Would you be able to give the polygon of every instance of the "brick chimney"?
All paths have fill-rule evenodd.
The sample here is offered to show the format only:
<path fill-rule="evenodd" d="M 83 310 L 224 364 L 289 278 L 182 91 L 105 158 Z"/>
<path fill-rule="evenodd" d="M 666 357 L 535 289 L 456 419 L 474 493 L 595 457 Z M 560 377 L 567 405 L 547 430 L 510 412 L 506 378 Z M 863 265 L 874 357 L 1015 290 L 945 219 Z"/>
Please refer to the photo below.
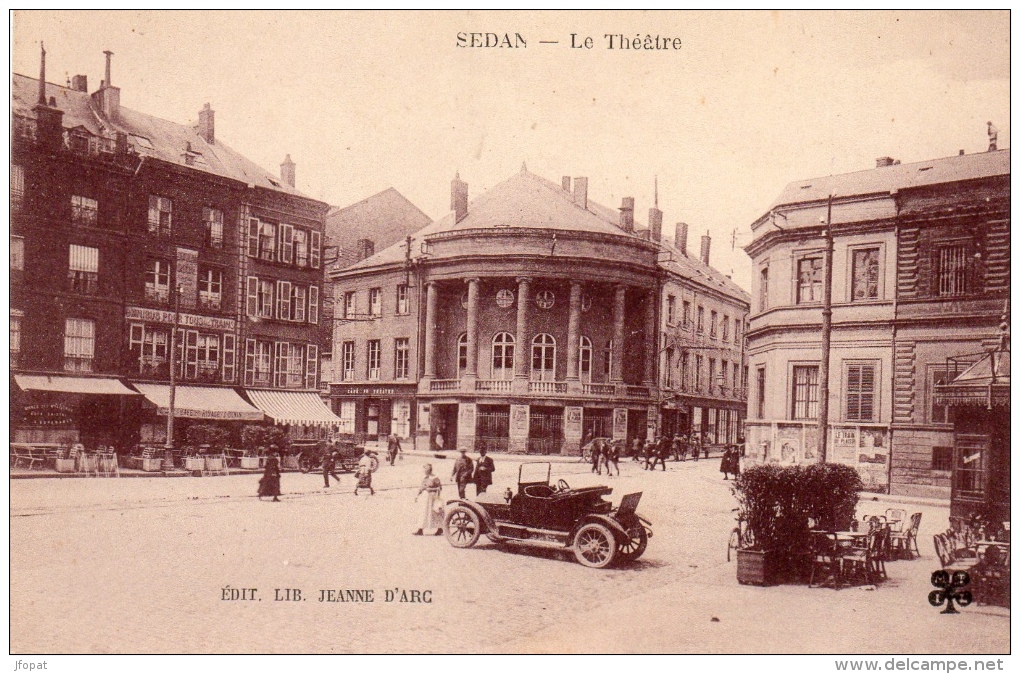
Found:
<path fill-rule="evenodd" d="M 634 209 L 635 201 L 633 197 L 623 197 L 620 209 L 620 218 L 619 225 L 625 232 L 634 233 Z"/>
<path fill-rule="evenodd" d="M 45 90 L 46 86 L 45 57 L 46 53 L 43 45 L 41 43 L 41 54 L 37 104 L 33 109 L 36 114 L 37 124 L 37 139 L 41 146 L 51 151 L 58 151 L 63 145 L 62 111 L 55 106 L 55 100 L 51 98 L 48 105 Z"/>
<path fill-rule="evenodd" d="M 119 116 L 120 98 L 120 89 L 111 85 L 111 58 L 114 53 L 108 50 L 103 52 L 106 56 L 106 79 L 101 82 L 100 89 L 91 96 L 93 103 L 107 119 L 114 120 Z"/>
<path fill-rule="evenodd" d="M 706 266 L 710 266 L 710 251 L 711 239 L 710 235 L 707 231 L 706 234 L 701 237 L 701 252 L 700 256 L 701 260 Z"/>
<path fill-rule="evenodd" d="M 656 206 L 649 209 L 648 220 L 648 227 L 650 232 L 651 240 L 657 242 L 661 242 L 662 230 L 662 226 L 663 212 Z"/>
<path fill-rule="evenodd" d="M 562 176 L 561 181 L 561 186 L 564 191 L 569 193 L 571 190 L 571 180 L 570 176 Z"/>
<path fill-rule="evenodd" d="M 455 223 L 458 223 L 464 219 L 468 212 L 468 184 L 460 179 L 458 172 L 451 184 L 451 209 L 454 213 Z"/>
<path fill-rule="evenodd" d="M 574 203 L 587 211 L 588 195 L 588 177 L 575 177 L 573 181 L 573 189 Z"/>
<path fill-rule="evenodd" d="M 280 166 L 280 175 L 283 182 L 292 187 L 296 187 L 296 166 L 288 153 Z M 210 115 L 213 113 L 210 109 Z"/>
<path fill-rule="evenodd" d="M 72 77 L 71 89 L 80 92 L 88 92 L 87 76 L 79 74 Z"/>
<path fill-rule="evenodd" d="M 688 227 L 687 223 L 678 222 L 675 228 L 674 245 L 682 254 L 687 255 L 687 249 Z"/>
<path fill-rule="evenodd" d="M 198 130 L 199 135 L 209 144 L 215 144 L 215 135 L 214 110 L 211 109 L 210 103 L 207 102 L 199 113 Z M 292 187 L 294 182 L 288 180 L 281 170 L 281 175 Z M 289 162 L 289 156 L 285 163 Z"/>

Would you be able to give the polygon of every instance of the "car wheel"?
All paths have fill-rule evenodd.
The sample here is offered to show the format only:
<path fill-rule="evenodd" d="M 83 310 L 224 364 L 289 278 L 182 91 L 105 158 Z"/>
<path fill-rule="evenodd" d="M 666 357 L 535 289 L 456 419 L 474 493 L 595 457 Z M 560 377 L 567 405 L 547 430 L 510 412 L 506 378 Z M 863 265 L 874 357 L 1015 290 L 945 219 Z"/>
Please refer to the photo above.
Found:
<path fill-rule="evenodd" d="M 459 548 L 468 548 L 476 545 L 481 533 L 480 521 L 477 514 L 470 509 L 462 506 L 457 506 L 450 510 L 445 519 L 444 533 L 449 543 L 453 546 Z"/>
<path fill-rule="evenodd" d="M 577 561 L 583 565 L 594 568 L 604 568 L 610 565 L 616 557 L 617 545 L 612 532 L 604 525 L 597 523 L 590 523 L 582 526 L 575 537 L 573 550 Z"/>
<path fill-rule="evenodd" d="M 629 562 L 637 559 L 643 554 L 647 547 L 648 539 L 647 533 L 641 524 L 637 524 L 628 530 L 628 538 L 621 541 L 617 548 L 617 553 L 621 562 Z"/>

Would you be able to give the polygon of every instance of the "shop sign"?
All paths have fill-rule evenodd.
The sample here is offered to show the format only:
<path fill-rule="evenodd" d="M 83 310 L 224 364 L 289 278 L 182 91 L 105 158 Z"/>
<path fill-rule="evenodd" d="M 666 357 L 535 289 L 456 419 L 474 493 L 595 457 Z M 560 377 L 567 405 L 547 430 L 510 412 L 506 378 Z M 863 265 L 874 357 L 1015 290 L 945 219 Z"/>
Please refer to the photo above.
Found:
<path fill-rule="evenodd" d="M 344 386 L 334 386 L 332 390 L 332 395 L 351 396 L 391 396 L 398 395 L 403 392 L 394 387 L 356 386 Z"/>
<path fill-rule="evenodd" d="M 177 322 L 180 327 L 187 327 L 211 329 L 231 332 L 235 330 L 235 323 L 234 319 L 197 315 L 185 313 L 179 313 Z M 174 324 L 174 312 L 163 310 L 140 307 L 129 307 L 125 308 L 125 320 L 154 323 Z"/>
<path fill-rule="evenodd" d="M 181 289 L 180 303 L 184 308 L 194 308 L 197 295 L 198 271 L 198 250 L 178 247 L 176 263 L 176 279 Z"/>
<path fill-rule="evenodd" d="M 42 427 L 75 427 L 74 411 L 72 407 L 61 404 L 35 404 L 23 406 L 22 422 L 25 426 Z"/>

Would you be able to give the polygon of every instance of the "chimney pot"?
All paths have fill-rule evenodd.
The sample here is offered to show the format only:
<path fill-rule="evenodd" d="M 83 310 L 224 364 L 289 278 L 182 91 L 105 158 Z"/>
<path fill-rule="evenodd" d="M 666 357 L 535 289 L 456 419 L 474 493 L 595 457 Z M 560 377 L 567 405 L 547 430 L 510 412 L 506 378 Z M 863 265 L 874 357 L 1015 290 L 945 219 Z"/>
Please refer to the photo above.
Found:
<path fill-rule="evenodd" d="M 575 177 L 573 181 L 573 189 L 574 203 L 587 211 L 588 193 L 588 177 Z"/>
<path fill-rule="evenodd" d="M 199 113 L 198 132 L 208 144 L 215 144 L 215 115 L 214 111 L 211 107 L 210 103 L 207 102 Z M 286 181 L 286 176 L 281 175 Z"/>
<path fill-rule="evenodd" d="M 296 166 L 288 153 L 281 165 L 281 172 L 280 170 L 281 179 L 287 184 L 292 187 L 296 187 Z M 209 142 L 212 142 L 210 138 Z M 212 113 L 211 109 L 209 112 Z"/>
<path fill-rule="evenodd" d="M 454 213 L 455 223 L 459 222 L 465 218 L 468 212 L 468 184 L 460 179 L 458 172 L 451 184 L 451 209 Z"/>
<path fill-rule="evenodd" d="M 876 168 L 890 166 L 900 163 L 893 158 L 888 156 L 884 156 L 876 159 Z"/>
<path fill-rule="evenodd" d="M 965 155 L 965 151 L 964 149 L 960 149 L 959 152 L 959 156 L 963 156 Z"/>
<path fill-rule="evenodd" d="M 650 231 L 651 241 L 660 242 L 662 237 L 662 224 L 663 212 L 656 207 L 649 208 L 648 225 Z"/>
<path fill-rule="evenodd" d="M 561 183 L 562 189 L 567 192 L 571 192 L 571 180 L 570 176 L 562 176 Z"/>
<path fill-rule="evenodd" d="M 706 234 L 701 237 L 701 260 L 706 266 L 710 266 L 710 251 L 711 239 L 710 235 L 707 231 Z"/>
<path fill-rule="evenodd" d="M 687 223 L 677 222 L 675 230 L 674 245 L 683 255 L 687 256 L 687 249 L 688 227 Z"/>
<path fill-rule="evenodd" d="M 112 86 L 111 69 L 111 64 L 113 52 L 109 50 L 102 52 L 106 55 L 105 70 L 105 75 L 104 86 L 108 87 Z"/>
<path fill-rule="evenodd" d="M 634 209 L 635 201 L 633 197 L 623 197 L 620 209 L 620 226 L 625 232 L 634 233 Z"/>

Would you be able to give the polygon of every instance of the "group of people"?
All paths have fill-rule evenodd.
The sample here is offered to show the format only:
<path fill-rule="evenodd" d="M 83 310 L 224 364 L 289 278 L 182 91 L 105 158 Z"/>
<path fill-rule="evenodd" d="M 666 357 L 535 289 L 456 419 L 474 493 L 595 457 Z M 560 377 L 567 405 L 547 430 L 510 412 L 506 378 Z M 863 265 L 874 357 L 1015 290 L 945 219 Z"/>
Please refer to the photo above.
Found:
<path fill-rule="evenodd" d="M 612 475 L 612 468 L 615 468 L 616 475 L 619 476 L 619 461 L 622 449 L 622 440 L 612 441 L 601 438 L 597 438 L 591 442 L 591 457 L 592 471 L 601 475 L 604 466 L 607 476 Z"/>
<path fill-rule="evenodd" d="M 467 449 L 461 448 L 452 470 L 451 478 L 457 486 L 459 499 L 466 499 L 467 484 L 475 484 L 476 495 L 483 494 L 492 483 L 492 476 L 495 471 L 494 461 L 488 456 L 485 448 L 480 448 L 478 460 L 473 460 L 467 454 Z M 412 535 L 442 535 L 445 512 L 441 496 L 442 480 L 434 474 L 432 465 L 428 463 L 423 466 L 424 476 L 420 488 L 415 497 L 416 503 L 421 494 L 426 494 L 425 507 L 420 520 L 420 525 Z"/>
<path fill-rule="evenodd" d="M 647 442 L 642 438 L 636 438 L 631 441 L 629 455 L 633 461 L 642 463 L 645 470 L 654 470 L 658 465 L 665 471 L 665 461 L 669 458 L 679 461 L 707 459 L 709 450 L 697 435 L 687 436 L 683 434 L 677 434 L 671 438 L 667 436 L 657 436 L 652 440 Z M 612 475 L 611 467 L 616 469 L 616 475 L 619 475 L 619 462 L 624 446 L 621 440 L 612 441 L 602 438 L 591 439 L 587 437 L 582 445 L 591 449 L 591 472 L 601 474 L 604 467 L 608 475 Z M 737 444 L 726 447 L 722 459 L 720 469 L 724 474 L 724 479 L 728 480 L 730 475 L 737 477 L 740 471 L 739 461 L 743 439 L 739 438 Z"/>

